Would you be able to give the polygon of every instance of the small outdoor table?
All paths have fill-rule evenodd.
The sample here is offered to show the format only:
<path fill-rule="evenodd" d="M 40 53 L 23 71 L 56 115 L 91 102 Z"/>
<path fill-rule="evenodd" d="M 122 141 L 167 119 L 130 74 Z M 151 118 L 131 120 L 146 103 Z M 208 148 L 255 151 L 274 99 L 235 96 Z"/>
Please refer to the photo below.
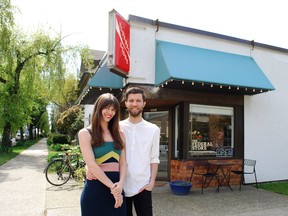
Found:
<path fill-rule="evenodd" d="M 216 171 L 215 171 L 218 177 L 217 179 L 218 181 L 218 186 L 216 192 L 219 192 L 219 187 L 222 187 L 224 182 L 226 182 L 227 186 L 229 187 L 232 192 L 233 190 L 229 183 L 229 179 L 231 168 L 234 164 L 229 162 L 223 161 L 209 161 L 211 162 L 207 162 L 212 166 L 216 166 Z M 227 167 L 225 171 L 224 167 Z"/>

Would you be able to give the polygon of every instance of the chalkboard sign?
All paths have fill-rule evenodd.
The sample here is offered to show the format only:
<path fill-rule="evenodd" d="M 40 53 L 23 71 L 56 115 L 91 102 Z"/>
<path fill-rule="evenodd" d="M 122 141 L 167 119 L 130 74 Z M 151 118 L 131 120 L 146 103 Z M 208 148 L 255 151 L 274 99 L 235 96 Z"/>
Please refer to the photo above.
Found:
<path fill-rule="evenodd" d="M 216 151 L 216 157 L 233 157 L 233 148 L 217 148 Z"/>

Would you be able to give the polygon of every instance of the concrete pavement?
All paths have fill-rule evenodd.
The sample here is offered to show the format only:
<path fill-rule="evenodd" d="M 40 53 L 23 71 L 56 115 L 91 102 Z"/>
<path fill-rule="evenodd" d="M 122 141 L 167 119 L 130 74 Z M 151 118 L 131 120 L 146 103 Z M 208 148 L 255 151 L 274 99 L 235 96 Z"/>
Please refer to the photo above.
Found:
<path fill-rule="evenodd" d="M 43 174 L 43 171 L 46 164 L 47 154 L 47 150 L 46 139 L 42 139 L 41 141 L 24 151 L 19 155 L 1 166 L 0 167 L 0 215 L 5 216 L 37 216 L 44 215 L 46 200 L 46 180 Z"/>
<path fill-rule="evenodd" d="M 43 171 L 47 163 L 46 161 L 47 153 L 46 139 L 42 139 L 41 141 L 28 149 L 12 160 L 0 167 L 0 215 L 3 216 L 61 216 L 65 215 L 70 216 L 80 216 L 80 206 L 79 202 L 82 186 L 70 179 L 67 184 L 57 187 L 50 185 L 46 180 Z M 288 196 L 278 194 L 262 190 L 258 190 L 250 186 L 243 186 L 242 191 L 238 191 L 238 187 L 234 187 L 234 192 L 225 187 L 220 189 L 220 193 L 215 193 L 215 188 L 209 188 L 205 190 L 203 195 L 201 195 L 201 190 L 196 188 L 192 188 L 188 196 L 178 196 L 172 194 L 167 182 L 164 186 L 156 187 L 153 192 L 153 198 L 154 216 L 228 216 L 288 216 Z"/>

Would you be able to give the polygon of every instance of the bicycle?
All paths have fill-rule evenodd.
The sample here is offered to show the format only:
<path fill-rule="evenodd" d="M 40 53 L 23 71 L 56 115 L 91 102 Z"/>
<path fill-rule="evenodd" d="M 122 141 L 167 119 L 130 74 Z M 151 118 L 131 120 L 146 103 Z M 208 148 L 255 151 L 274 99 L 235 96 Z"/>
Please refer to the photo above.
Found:
<path fill-rule="evenodd" d="M 70 178 L 75 178 L 75 171 L 80 168 L 85 167 L 85 162 L 80 157 L 81 154 L 77 153 L 67 153 L 67 152 L 63 154 L 59 154 L 60 158 L 56 158 L 51 161 L 46 167 L 44 171 L 46 179 L 50 184 L 55 186 L 59 186 L 63 185 L 68 182 Z M 86 176 L 83 176 L 82 180 L 84 180 Z"/>

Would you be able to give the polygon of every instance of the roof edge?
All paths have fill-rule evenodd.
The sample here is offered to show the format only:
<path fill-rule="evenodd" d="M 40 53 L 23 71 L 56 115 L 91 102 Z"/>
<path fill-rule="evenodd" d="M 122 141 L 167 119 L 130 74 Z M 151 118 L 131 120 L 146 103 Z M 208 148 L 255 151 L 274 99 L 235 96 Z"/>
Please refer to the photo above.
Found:
<path fill-rule="evenodd" d="M 153 20 L 133 15 L 129 15 L 129 21 L 135 21 L 144 23 L 148 24 L 172 29 L 177 30 L 184 31 L 197 34 L 208 36 L 212 37 L 226 40 L 240 43 L 242 44 L 256 46 L 269 49 L 278 51 L 288 53 L 288 49 L 283 48 L 270 45 L 262 43 L 256 42 L 253 40 L 246 40 L 234 37 L 212 32 L 202 30 L 183 26 L 168 23 L 164 22 L 160 22 L 159 20 Z"/>

